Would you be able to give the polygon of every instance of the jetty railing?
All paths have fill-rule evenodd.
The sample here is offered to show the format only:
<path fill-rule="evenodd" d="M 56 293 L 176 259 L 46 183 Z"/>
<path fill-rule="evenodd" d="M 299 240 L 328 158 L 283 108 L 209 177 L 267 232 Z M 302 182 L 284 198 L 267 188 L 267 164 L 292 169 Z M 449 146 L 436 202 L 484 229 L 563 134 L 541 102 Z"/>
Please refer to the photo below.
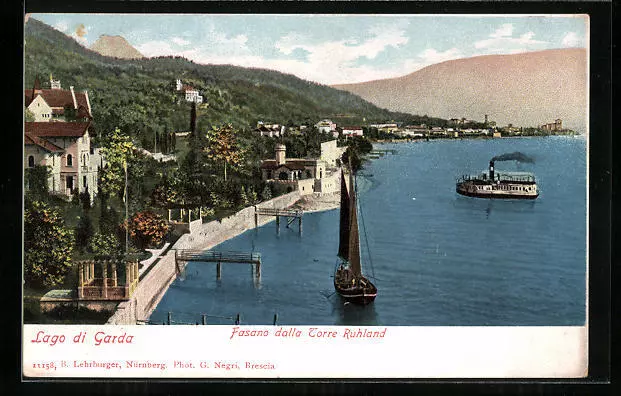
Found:
<path fill-rule="evenodd" d="M 187 262 L 191 261 L 208 263 L 213 262 L 217 263 L 217 279 L 221 278 L 223 263 L 234 263 L 254 265 L 256 279 L 261 277 L 261 254 L 257 252 L 216 251 L 208 250 L 204 251 L 188 249 L 177 249 L 175 252 L 175 263 L 178 273 L 182 267 L 178 262 Z"/>
<path fill-rule="evenodd" d="M 189 319 L 190 318 L 196 318 L 198 314 L 194 313 L 177 311 L 169 311 L 167 314 L 166 320 L 158 321 L 149 319 L 145 320 L 136 320 L 137 324 L 142 325 L 198 325 L 217 324 L 221 324 L 216 320 L 214 324 L 213 319 L 223 320 L 236 325 L 242 324 L 241 313 L 238 313 L 234 316 L 225 316 L 200 313 L 201 321 Z M 274 313 L 272 323 L 274 325 L 278 325 L 278 313 Z"/>
<path fill-rule="evenodd" d="M 255 227 L 258 227 L 258 219 L 260 215 L 267 216 L 276 216 L 276 222 L 277 232 L 281 231 L 280 230 L 280 217 L 287 217 L 287 222 L 286 226 L 287 228 L 296 220 L 298 220 L 299 228 L 299 233 L 302 234 L 302 219 L 304 214 L 303 210 L 297 209 L 284 209 L 264 208 L 260 208 L 255 206 Z"/>

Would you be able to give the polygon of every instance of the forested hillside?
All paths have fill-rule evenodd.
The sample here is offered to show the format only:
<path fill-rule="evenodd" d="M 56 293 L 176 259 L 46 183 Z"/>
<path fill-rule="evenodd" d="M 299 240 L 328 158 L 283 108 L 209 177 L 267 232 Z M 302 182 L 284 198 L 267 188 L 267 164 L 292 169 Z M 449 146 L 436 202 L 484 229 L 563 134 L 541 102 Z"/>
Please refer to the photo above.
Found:
<path fill-rule="evenodd" d="M 122 59 L 103 56 L 82 46 L 71 38 L 41 22 L 30 17 L 25 27 L 25 87 L 30 89 L 37 74 L 44 84 L 50 73 L 62 83 L 63 89 L 73 85 L 76 90 L 88 90 L 94 118 L 94 132 L 105 134 L 117 127 L 129 134 L 146 147 L 153 141 L 154 132 L 188 130 L 190 106 L 174 93 L 174 80 L 180 78 L 184 83 L 198 88 L 205 101 L 198 109 L 198 130 L 206 130 L 209 126 L 230 123 L 239 129 L 252 128 L 258 120 L 287 124 L 313 124 L 322 118 L 331 118 L 342 124 L 369 122 L 401 119 L 407 121 L 411 116 L 381 109 L 352 94 L 300 79 L 294 76 L 268 70 L 243 68 L 225 65 L 199 65 L 184 58 L 166 57 L 143 59 Z"/>

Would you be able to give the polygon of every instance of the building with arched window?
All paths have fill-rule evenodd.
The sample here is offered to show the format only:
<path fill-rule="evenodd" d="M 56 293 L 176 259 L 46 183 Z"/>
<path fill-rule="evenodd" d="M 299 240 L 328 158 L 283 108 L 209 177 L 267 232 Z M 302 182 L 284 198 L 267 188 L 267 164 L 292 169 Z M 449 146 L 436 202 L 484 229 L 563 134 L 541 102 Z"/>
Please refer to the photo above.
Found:
<path fill-rule="evenodd" d="M 38 165 L 46 166 L 49 170 L 48 187 L 51 192 L 70 197 L 75 188 L 80 192 L 88 191 L 93 199 L 97 191 L 97 181 L 99 169 L 104 163 L 98 149 L 91 148 L 91 139 L 89 133 L 90 122 L 26 122 L 24 140 L 24 168 L 32 168 Z"/>
<path fill-rule="evenodd" d="M 322 144 L 322 158 L 318 159 L 308 158 L 286 158 L 286 146 L 282 144 L 277 144 L 275 150 L 275 158 L 271 159 L 263 160 L 261 165 L 262 179 L 271 182 L 280 187 L 285 191 L 290 191 L 297 190 L 303 195 L 315 193 L 327 193 L 334 192 L 339 185 L 332 180 L 337 173 L 335 161 L 333 157 L 338 157 L 337 151 L 342 154 L 342 148 L 336 149 L 336 141 L 331 141 L 334 143 L 328 142 Z M 330 152 L 324 153 L 324 149 L 330 148 Z"/>

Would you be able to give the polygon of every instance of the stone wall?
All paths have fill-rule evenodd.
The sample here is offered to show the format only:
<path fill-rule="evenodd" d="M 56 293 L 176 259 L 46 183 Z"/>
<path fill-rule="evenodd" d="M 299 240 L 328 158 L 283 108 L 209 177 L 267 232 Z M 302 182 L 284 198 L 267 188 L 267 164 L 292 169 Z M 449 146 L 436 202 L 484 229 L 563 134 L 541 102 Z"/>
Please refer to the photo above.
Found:
<path fill-rule="evenodd" d="M 333 172 L 331 176 L 320 179 L 315 180 L 314 191 L 321 194 L 332 194 L 340 190 L 340 180 L 341 170 L 337 170 L 339 171 Z"/>

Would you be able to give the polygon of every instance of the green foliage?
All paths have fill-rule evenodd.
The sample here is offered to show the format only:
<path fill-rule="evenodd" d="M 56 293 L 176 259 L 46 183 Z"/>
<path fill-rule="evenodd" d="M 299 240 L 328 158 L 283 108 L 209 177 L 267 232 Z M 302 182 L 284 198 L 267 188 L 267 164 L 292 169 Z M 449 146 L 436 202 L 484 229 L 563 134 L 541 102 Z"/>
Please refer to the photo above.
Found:
<path fill-rule="evenodd" d="M 261 197 L 263 201 L 266 201 L 272 199 L 272 192 L 269 184 L 266 184 L 261 194 Z"/>
<path fill-rule="evenodd" d="M 26 199 L 24 215 L 24 279 L 27 286 L 35 288 L 51 288 L 62 284 L 72 265 L 71 257 L 73 253 L 74 243 L 72 231 L 65 227 L 64 222 L 59 212 L 43 202 Z"/>
<path fill-rule="evenodd" d="M 135 164 L 135 147 L 128 135 L 123 134 L 119 128 L 115 128 L 112 132 L 103 138 L 101 153 L 105 156 L 107 163 L 105 168 L 101 171 L 100 180 L 100 189 L 103 194 L 113 195 L 114 194 L 122 196 L 125 185 L 125 168 Z"/>
<path fill-rule="evenodd" d="M 76 227 L 75 232 L 75 242 L 76 246 L 81 253 L 87 248 L 92 237 L 94 232 L 92 222 L 89 216 L 85 212 L 80 218 Z"/>
<path fill-rule="evenodd" d="M 173 89 L 172 83 L 177 77 L 197 88 L 203 96 L 205 103 L 198 106 L 198 130 L 204 130 L 210 125 L 230 123 L 238 129 L 256 125 L 256 120 L 310 125 L 322 118 L 331 118 L 337 122 L 353 125 L 362 123 L 364 117 L 371 122 L 382 122 L 393 119 L 402 119 L 408 115 L 381 109 L 353 94 L 275 71 L 226 65 L 200 65 L 180 57 L 163 57 L 128 60 L 106 57 L 82 47 L 69 37 L 30 17 L 24 28 L 25 40 L 25 87 L 32 87 L 36 73 L 44 75 L 52 72 L 66 84 L 74 85 L 78 90 L 88 89 L 96 130 L 104 134 L 117 127 L 127 132 L 139 142 L 155 142 L 155 133 L 161 133 L 165 130 L 187 131 L 189 105 Z"/>
<path fill-rule="evenodd" d="M 118 239 L 114 234 L 96 233 L 91 239 L 88 247 L 90 252 L 97 256 L 113 256 L 118 254 L 121 250 L 121 246 Z"/>
<path fill-rule="evenodd" d="M 33 122 L 35 121 L 35 117 L 33 113 L 27 108 L 25 108 L 24 111 L 24 121 L 27 122 Z"/>
<path fill-rule="evenodd" d="M 34 167 L 25 169 L 25 183 L 27 187 L 27 194 L 29 194 L 35 199 L 44 199 L 48 194 L 48 188 L 47 181 L 51 173 L 50 167 L 41 165 L 35 165 Z"/>
<path fill-rule="evenodd" d="M 363 161 L 362 156 L 368 153 L 372 150 L 373 146 L 367 139 L 363 137 L 356 136 L 346 140 L 347 148 L 341 158 L 341 163 L 352 169 L 354 173 L 361 169 L 363 166 Z"/>
<path fill-rule="evenodd" d="M 224 180 L 227 181 L 227 166 L 234 169 L 243 164 L 243 151 L 239 146 L 236 135 L 238 133 L 231 124 L 227 124 L 220 127 L 214 127 L 206 133 L 206 138 L 207 142 L 204 149 L 207 158 L 217 164 L 223 164 L 223 170 Z"/>
<path fill-rule="evenodd" d="M 85 191 L 79 194 L 79 200 L 81 204 L 84 211 L 87 212 L 91 207 L 91 199 L 90 194 L 87 192 L 89 191 Z"/>

